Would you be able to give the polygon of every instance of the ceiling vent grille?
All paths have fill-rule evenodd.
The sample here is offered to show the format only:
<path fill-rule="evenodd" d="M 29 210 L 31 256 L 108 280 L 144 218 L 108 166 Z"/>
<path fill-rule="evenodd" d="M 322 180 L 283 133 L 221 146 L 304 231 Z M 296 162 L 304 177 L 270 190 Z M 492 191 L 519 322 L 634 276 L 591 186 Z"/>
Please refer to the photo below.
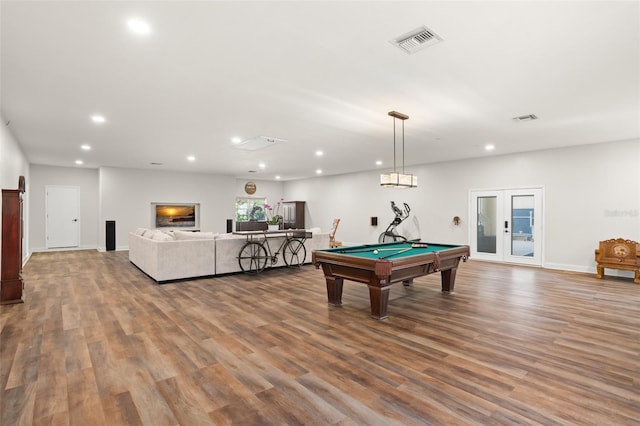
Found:
<path fill-rule="evenodd" d="M 529 115 L 525 115 L 514 117 L 513 118 L 514 121 L 531 121 L 536 120 L 539 118 L 534 114 L 527 114 Z"/>
<path fill-rule="evenodd" d="M 443 38 L 436 34 L 436 33 L 425 26 L 423 26 L 404 34 L 390 41 L 390 42 L 408 54 L 412 54 L 427 47 L 431 46 L 443 40 Z"/>
<path fill-rule="evenodd" d="M 268 147 L 273 146 L 286 141 L 285 139 L 263 136 L 258 136 L 253 138 L 245 140 L 232 146 L 236 149 L 252 151 L 263 149 Z"/>

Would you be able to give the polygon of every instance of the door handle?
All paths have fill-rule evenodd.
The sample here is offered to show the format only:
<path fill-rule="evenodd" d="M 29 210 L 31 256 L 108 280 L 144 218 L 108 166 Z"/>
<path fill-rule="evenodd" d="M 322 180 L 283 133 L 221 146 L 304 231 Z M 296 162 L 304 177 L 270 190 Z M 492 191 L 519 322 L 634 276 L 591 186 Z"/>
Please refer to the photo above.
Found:
<path fill-rule="evenodd" d="M 73 219 L 72 222 L 78 222 L 78 219 Z"/>

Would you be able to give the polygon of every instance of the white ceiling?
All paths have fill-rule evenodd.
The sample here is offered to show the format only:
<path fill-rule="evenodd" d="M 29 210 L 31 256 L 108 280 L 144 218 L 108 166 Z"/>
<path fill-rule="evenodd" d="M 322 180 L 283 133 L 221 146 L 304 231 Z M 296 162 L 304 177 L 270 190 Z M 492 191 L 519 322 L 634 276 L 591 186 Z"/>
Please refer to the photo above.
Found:
<path fill-rule="evenodd" d="M 318 168 L 326 175 L 393 167 L 393 119 L 386 114 L 393 109 L 411 116 L 405 123 L 406 165 L 421 164 L 558 147 L 640 138 L 640 3 L 636 1 L 502 2 L 306 2 L 120 1 L 1 1 L 1 113 L 32 163 L 75 167 L 74 160 L 83 159 L 85 168 L 105 166 L 203 172 L 232 175 L 240 178 L 273 179 L 276 174 L 284 180 L 314 176 Z M 389 41 L 424 24 L 445 40 L 410 56 L 392 45 Z M 247 139 L 262 135 L 288 140 L 257 152 L 232 149 L 231 137 Z M 148 36 L 133 35 L 125 25 L 129 17 L 145 18 L 153 28 Z M 96 112 L 105 115 L 107 123 L 95 126 L 89 117 Z M 536 114 L 538 121 L 515 122 L 513 116 Z M 489 142 L 497 147 L 491 154 L 483 149 Z M 90 152 L 80 150 L 82 143 L 93 146 Z M 189 154 L 197 157 L 195 162 L 186 161 Z"/>

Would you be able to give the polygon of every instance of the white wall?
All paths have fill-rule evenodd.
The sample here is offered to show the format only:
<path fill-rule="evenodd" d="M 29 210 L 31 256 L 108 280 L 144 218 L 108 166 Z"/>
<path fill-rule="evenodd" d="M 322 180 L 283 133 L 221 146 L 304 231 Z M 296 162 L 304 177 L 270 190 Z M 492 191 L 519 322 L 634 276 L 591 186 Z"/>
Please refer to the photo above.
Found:
<path fill-rule="evenodd" d="M 105 220 L 116 220 L 116 249 L 128 249 L 128 232 L 138 227 L 151 227 L 151 202 L 189 202 L 200 203 L 201 229 L 216 232 L 226 232 L 226 219 L 234 219 L 235 197 L 248 197 L 243 188 L 246 181 L 220 175 L 171 172 L 113 168 L 89 169 L 84 168 L 35 165 L 31 166 L 32 181 L 28 195 L 33 206 L 29 221 L 33 229 L 30 236 L 31 245 L 35 251 L 46 250 L 46 204 L 45 189 L 47 185 L 76 186 L 80 188 L 81 213 L 80 248 L 105 249 Z M 273 203 L 283 197 L 283 185 L 279 182 L 253 180 L 258 188 L 253 197 L 264 197 Z"/>
<path fill-rule="evenodd" d="M 235 196 L 243 198 L 265 198 L 270 205 L 274 206 L 280 199 L 284 198 L 284 187 L 282 182 L 276 181 L 266 181 L 242 179 L 236 179 Z M 252 182 L 256 184 L 256 191 L 254 194 L 250 195 L 245 192 L 245 184 L 248 182 Z M 283 201 L 298 201 L 296 200 L 292 200 L 286 199 Z M 281 210 L 280 214 L 282 214 Z"/>
<path fill-rule="evenodd" d="M 98 247 L 98 170 L 76 167 L 59 167 L 31 164 L 31 182 L 29 198 L 31 205 L 29 220 L 31 225 L 30 242 L 33 251 L 39 251 L 46 250 L 46 187 L 52 185 L 80 187 L 80 248 L 89 249 L 94 249 Z"/>
<path fill-rule="evenodd" d="M 543 266 L 551 268 L 591 272 L 595 270 L 594 251 L 599 240 L 621 237 L 640 241 L 640 140 L 633 140 L 501 156 L 489 155 L 483 158 L 411 167 L 406 170 L 419 175 L 419 187 L 415 189 L 392 189 L 379 187 L 379 172 L 368 172 L 322 177 L 282 183 L 256 180 L 257 190 L 253 197 L 266 197 L 271 204 L 280 199 L 306 201 L 306 228 L 319 227 L 327 232 L 334 218 L 342 218 L 336 238 L 347 243 L 373 243 L 394 217 L 389 205 L 392 200 L 401 205 L 404 201 L 412 207 L 411 217 L 400 226 L 403 235 L 441 243 L 468 244 L 469 191 L 476 189 L 500 189 L 518 187 L 542 186 L 545 192 Z M 247 196 L 243 188 L 247 180 L 218 175 L 122 169 L 105 167 L 98 171 L 32 165 L 32 200 L 34 204 L 30 218 L 32 225 L 31 239 L 33 247 L 44 247 L 44 200 L 43 189 L 46 184 L 81 185 L 81 198 L 86 202 L 94 192 L 94 207 L 85 206 L 82 215 L 83 226 L 91 226 L 93 230 L 83 230 L 83 245 L 105 249 L 104 222 L 116 219 L 118 249 L 126 249 L 128 232 L 138 227 L 151 227 L 151 202 L 196 202 L 201 204 L 201 229 L 225 233 L 227 219 L 233 218 L 235 198 Z M 377 216 L 379 225 L 375 228 L 369 224 L 371 216 Z M 453 226 L 454 215 L 462 218 L 461 226 Z"/>
<path fill-rule="evenodd" d="M 100 216 L 99 249 L 105 250 L 105 220 L 116 220 L 116 249 L 122 249 L 128 247 L 128 233 L 139 227 L 155 227 L 152 223 L 151 204 L 156 202 L 179 203 L 200 203 L 200 229 L 224 233 L 225 220 L 232 217 L 235 183 L 235 179 L 229 177 L 213 175 L 127 169 L 103 167 L 100 171 Z"/>
<path fill-rule="evenodd" d="M 0 116 L 1 121 L 0 126 L 0 185 L 2 189 L 17 189 L 19 176 L 25 176 L 25 180 L 29 185 L 29 163 L 12 133 L 10 127 L 6 125 L 4 117 Z"/>
<path fill-rule="evenodd" d="M 28 198 L 31 186 L 30 181 L 29 164 L 26 156 L 22 151 L 4 117 L 0 116 L 1 121 L 0 126 L 0 187 L 3 189 L 18 189 L 18 182 L 19 176 L 24 176 L 27 190 L 23 202 L 23 217 L 25 218 L 24 229 L 23 252 L 23 261 L 27 258 L 30 252 L 29 241 L 28 237 L 30 232 L 27 216 L 30 209 Z M 0 215 L 2 206 L 0 202 Z M 0 239 L 1 237 L 1 227 L 0 229 Z"/>
<path fill-rule="evenodd" d="M 151 218 L 151 203 L 157 202 L 180 203 L 200 203 L 200 229 L 220 233 L 226 232 L 226 220 L 234 218 L 236 196 L 248 196 L 244 191 L 245 180 L 240 181 L 228 176 L 209 174 L 151 171 L 103 167 L 99 170 L 100 194 L 100 211 L 98 248 L 105 249 L 105 220 L 116 220 L 116 249 L 126 249 L 128 245 L 128 232 L 139 227 L 152 227 Z M 263 182 L 255 180 L 257 190 L 253 197 L 265 197 L 276 202 L 282 195 L 282 184 L 278 182 Z"/>
<path fill-rule="evenodd" d="M 393 200 L 400 205 L 406 201 L 411 207 L 411 217 L 400 226 L 401 233 L 414 238 L 416 231 L 423 240 L 443 243 L 468 244 L 469 191 L 473 189 L 495 189 L 537 186 L 545 187 L 543 263 L 545 267 L 581 271 L 595 270 L 594 250 L 600 240 L 621 237 L 640 241 L 640 140 L 633 140 L 525 153 L 411 167 L 406 170 L 419 176 L 419 187 L 415 189 L 392 189 L 379 187 L 379 173 L 370 172 L 295 181 L 285 183 L 286 197 L 307 200 L 311 214 L 307 226 L 318 226 L 327 230 L 336 216 L 341 220 L 336 239 L 356 243 L 372 243 L 394 217 L 388 203 Z M 370 216 L 379 216 L 379 227 L 369 226 Z M 462 224 L 456 227 L 451 223 L 454 216 L 462 217 Z"/>

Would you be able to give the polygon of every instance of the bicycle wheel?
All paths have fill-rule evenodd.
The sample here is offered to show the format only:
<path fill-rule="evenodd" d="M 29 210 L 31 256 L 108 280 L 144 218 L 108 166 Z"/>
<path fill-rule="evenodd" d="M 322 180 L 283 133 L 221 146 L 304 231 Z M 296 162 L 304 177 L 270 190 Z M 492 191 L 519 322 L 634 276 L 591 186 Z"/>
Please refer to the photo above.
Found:
<path fill-rule="evenodd" d="M 241 249 L 238 258 L 240 268 L 244 272 L 256 274 L 262 271 L 266 266 L 268 259 L 266 249 L 262 244 L 255 242 L 247 242 Z"/>
<path fill-rule="evenodd" d="M 298 239 L 289 239 L 283 248 L 283 257 L 286 265 L 291 266 L 296 266 L 300 267 L 304 264 L 306 257 L 306 249 L 303 242 Z"/>

